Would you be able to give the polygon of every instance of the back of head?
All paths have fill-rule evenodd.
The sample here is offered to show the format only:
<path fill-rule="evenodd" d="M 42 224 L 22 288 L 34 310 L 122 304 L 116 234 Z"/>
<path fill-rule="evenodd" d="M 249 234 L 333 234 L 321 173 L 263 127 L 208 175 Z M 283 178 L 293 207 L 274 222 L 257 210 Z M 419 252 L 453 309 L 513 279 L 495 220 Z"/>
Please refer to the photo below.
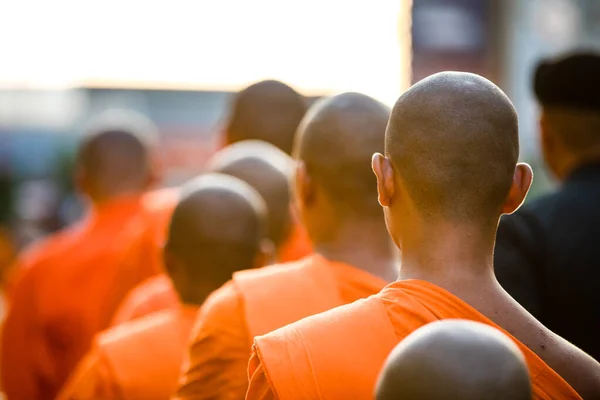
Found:
<path fill-rule="evenodd" d="M 498 87 L 488 80 L 475 74 L 455 72 L 444 72 L 430 76 L 414 85 L 398 99 L 393 109 L 386 135 L 386 154 L 391 160 L 421 216 L 425 218 L 443 218 L 458 222 L 481 220 L 489 221 L 500 215 L 503 204 L 509 192 L 519 153 L 518 119 L 516 111 L 508 98 Z"/>
<path fill-rule="evenodd" d="M 158 138 L 158 130 L 152 122 L 140 114 L 123 110 L 110 110 L 101 114 L 91 121 L 78 150 L 77 166 L 81 180 L 82 189 L 94 199 L 114 197 L 123 194 L 145 190 L 152 183 L 153 175 L 152 154 Z"/>
<path fill-rule="evenodd" d="M 272 144 L 288 154 L 291 154 L 294 137 L 298 124 L 306 112 L 307 106 L 305 98 L 289 86 L 281 82 L 273 80 L 265 80 L 251 85 L 240 92 L 234 98 L 226 130 L 227 142 L 232 143 L 244 140 L 261 140 Z"/>
<path fill-rule="evenodd" d="M 292 220 L 290 210 L 290 178 L 293 171 L 294 162 L 288 155 L 271 144 L 256 140 L 246 140 L 228 146 L 216 153 L 211 160 L 209 168 L 212 172 L 227 174 L 243 180 L 255 189 L 265 201 L 268 213 L 268 236 L 273 243 L 277 247 L 283 244 L 289 236 L 292 226 Z"/>
<path fill-rule="evenodd" d="M 220 174 L 205 174 L 184 185 L 179 202 L 172 215 L 165 251 L 170 255 L 176 257 L 184 267 L 186 279 L 196 283 L 204 283 L 218 286 L 227 281 L 236 270 L 252 268 L 261 248 L 261 244 L 266 232 L 266 207 L 260 195 L 246 183 L 231 176 Z"/>
<path fill-rule="evenodd" d="M 371 158 L 375 152 L 381 152 L 384 146 L 385 130 L 389 116 L 389 108 L 377 101 L 365 95 L 357 93 L 344 93 L 318 102 L 310 109 L 299 128 L 295 150 L 297 159 L 303 162 L 309 175 L 329 196 L 330 200 L 334 202 L 337 209 L 344 213 L 352 213 L 357 215 L 381 217 L 381 208 L 378 204 L 376 179 L 371 170 Z"/>
<path fill-rule="evenodd" d="M 523 355 L 511 339 L 496 329 L 484 324 L 463 320 L 445 320 L 428 324 L 407 336 L 389 355 L 377 383 L 375 396 L 377 400 L 417 399 L 422 400 L 453 399 L 496 399 L 529 400 L 533 397 L 528 369 Z"/>
<path fill-rule="evenodd" d="M 572 151 L 577 152 L 584 152 L 600 147 L 600 91 L 600 54 L 593 52 L 576 52 L 553 59 L 544 60 L 538 64 L 534 73 L 533 88 L 536 96 L 542 107 L 544 116 L 553 131 L 557 133 L 564 145 Z"/>

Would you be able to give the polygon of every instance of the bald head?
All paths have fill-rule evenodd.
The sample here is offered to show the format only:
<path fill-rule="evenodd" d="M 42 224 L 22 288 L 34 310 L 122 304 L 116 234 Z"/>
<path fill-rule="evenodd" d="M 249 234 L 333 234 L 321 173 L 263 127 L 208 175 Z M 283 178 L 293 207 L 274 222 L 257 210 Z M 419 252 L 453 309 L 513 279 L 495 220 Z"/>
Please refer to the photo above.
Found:
<path fill-rule="evenodd" d="M 173 213 L 169 228 L 167 242 L 165 249 L 168 254 L 177 258 L 184 267 L 186 278 L 191 281 L 221 284 L 231 278 L 231 274 L 237 270 L 252 268 L 266 231 L 266 208 L 260 195 L 246 183 L 236 178 L 221 174 L 206 174 L 186 184 L 182 189 L 181 198 Z"/>
<path fill-rule="evenodd" d="M 290 234 L 292 222 L 290 210 L 290 192 L 289 183 L 294 167 L 294 162 L 287 154 L 270 144 L 262 141 L 252 140 L 247 140 L 230 145 L 216 153 L 211 160 L 209 167 L 211 171 L 230 175 L 245 181 L 259 193 L 266 203 L 268 215 L 268 236 L 277 248 L 284 243 Z"/>
<path fill-rule="evenodd" d="M 381 103 L 365 95 L 357 93 L 345 93 L 318 102 L 309 111 L 299 127 L 296 146 L 297 158 L 304 163 L 310 177 L 328 193 L 331 200 L 336 203 L 336 208 L 344 212 L 353 212 L 363 215 L 372 215 L 381 216 L 381 210 L 377 202 L 376 180 L 371 170 L 371 158 L 374 152 L 381 152 L 384 146 L 385 129 L 389 116 L 389 109 Z"/>
<path fill-rule="evenodd" d="M 519 153 L 517 113 L 507 96 L 495 85 L 483 77 L 469 73 L 443 72 L 424 79 L 413 86 L 399 98 L 393 109 L 386 135 L 386 154 L 400 175 L 414 203 L 423 216 L 429 218 L 444 218 L 456 221 L 488 219 L 499 215 L 510 188 Z"/>
<path fill-rule="evenodd" d="M 122 110 L 110 110 L 92 120 L 78 150 L 77 165 L 81 181 L 82 189 L 93 198 L 110 198 L 121 194 L 145 190 L 152 182 L 153 177 L 152 162 L 152 153 L 158 137 L 158 130 L 152 122 L 140 114 Z"/>
<path fill-rule="evenodd" d="M 305 98 L 287 85 L 281 82 L 273 80 L 265 80 L 251 85 L 240 92 L 234 98 L 229 119 L 226 130 L 228 144 L 244 140 L 261 140 L 272 144 L 288 154 L 291 153 L 295 132 L 300 121 L 306 112 L 307 106 Z"/>
<path fill-rule="evenodd" d="M 512 340 L 498 330 L 487 325 L 465 320 L 445 320 L 429 324 L 415 331 L 404 339 L 389 355 L 378 381 L 375 396 L 377 400 L 414 400 L 460 399 L 464 400 L 493 399 L 530 400 L 532 396 L 531 382 L 524 357 Z"/>

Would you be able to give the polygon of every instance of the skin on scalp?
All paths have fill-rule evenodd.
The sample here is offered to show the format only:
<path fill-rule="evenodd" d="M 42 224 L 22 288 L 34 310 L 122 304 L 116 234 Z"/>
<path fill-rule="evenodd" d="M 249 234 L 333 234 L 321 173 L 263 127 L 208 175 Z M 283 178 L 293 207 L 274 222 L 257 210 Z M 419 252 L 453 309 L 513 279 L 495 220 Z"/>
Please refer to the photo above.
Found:
<path fill-rule="evenodd" d="M 281 82 L 273 80 L 265 80 L 253 84 L 241 91 L 235 96 L 226 128 L 226 139 L 229 144 L 244 140 L 261 140 L 272 144 L 288 154 L 291 154 L 294 137 L 297 128 L 307 109 L 307 103 L 305 98 L 289 86 Z"/>
<path fill-rule="evenodd" d="M 524 400 L 531 399 L 532 391 L 528 369 L 523 355 L 516 345 L 505 335 L 496 329 L 484 324 L 463 320 L 445 320 L 431 323 L 415 331 L 398 344 L 388 357 L 376 387 L 376 400 L 386 400 L 415 399 L 430 400 L 454 398 L 466 400 L 473 399 L 501 399 Z"/>
<path fill-rule="evenodd" d="M 350 92 L 321 100 L 311 108 L 299 126 L 294 153 L 297 164 L 295 187 L 295 196 L 300 215 L 310 237 L 315 251 L 328 259 L 341 261 L 359 268 L 389 282 L 398 277 L 397 250 L 390 240 L 377 198 L 377 182 L 371 170 L 370 160 L 374 152 L 381 151 L 384 145 L 385 129 L 389 116 L 389 108 L 374 99 L 362 94 Z"/>
<path fill-rule="evenodd" d="M 386 154 L 400 174 L 413 201 L 423 217 L 440 217 L 455 221 L 474 220 L 498 216 L 509 191 L 519 152 L 517 113 L 507 96 L 493 83 L 475 74 L 447 72 L 426 78 L 416 84 L 398 100 L 393 109 L 386 139 Z"/>
<path fill-rule="evenodd" d="M 205 174 L 186 184 L 182 189 L 181 199 L 174 211 L 170 225 L 165 250 L 167 260 L 166 264 L 174 284 L 183 301 L 190 303 L 202 302 L 203 298 L 195 301 L 186 297 L 185 287 L 190 286 L 190 282 L 204 282 L 208 285 L 214 285 L 216 281 L 221 284 L 227 281 L 235 271 L 246 268 L 252 268 L 261 249 L 261 244 L 266 232 L 266 207 L 260 195 L 246 183 L 232 176 L 221 174 Z M 184 273 L 175 277 L 168 256 L 176 258 L 179 265 L 185 265 Z M 187 297 L 194 297 L 188 293 Z"/>
<path fill-rule="evenodd" d="M 371 171 L 370 162 L 372 154 L 383 149 L 385 132 L 390 110 L 383 104 L 365 95 L 357 93 L 345 93 L 331 98 L 321 100 L 312 107 L 300 127 L 296 138 L 295 157 L 304 164 L 309 175 L 323 190 L 327 192 L 340 211 L 356 214 L 382 215 L 375 195 L 376 180 Z"/>
<path fill-rule="evenodd" d="M 108 110 L 100 115 L 91 122 L 79 147 L 77 158 L 77 180 L 83 191 L 93 199 L 98 201 L 119 195 L 147 189 L 154 181 L 152 159 L 155 144 L 158 138 L 158 130 L 152 122 L 140 114 L 122 110 Z"/>
<path fill-rule="evenodd" d="M 231 175 L 244 181 L 254 188 L 265 201 L 267 207 L 269 228 L 267 235 L 277 249 L 286 241 L 292 228 L 292 218 L 290 208 L 290 178 L 293 172 L 294 163 L 290 156 L 269 143 L 257 140 L 245 140 L 228 146 L 216 153 L 211 159 L 209 166 L 210 171 Z"/>

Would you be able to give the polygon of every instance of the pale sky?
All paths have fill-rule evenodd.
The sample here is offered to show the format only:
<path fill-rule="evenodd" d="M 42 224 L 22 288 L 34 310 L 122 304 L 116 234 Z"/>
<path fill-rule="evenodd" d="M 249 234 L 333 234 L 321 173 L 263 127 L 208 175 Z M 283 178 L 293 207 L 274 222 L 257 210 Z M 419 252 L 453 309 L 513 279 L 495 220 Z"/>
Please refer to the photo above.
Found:
<path fill-rule="evenodd" d="M 322 92 L 359 91 L 377 98 L 388 104 L 392 104 L 408 81 L 406 49 L 400 38 L 398 22 L 403 0 L 159 0 L 0 0 L 0 86 L 61 86 L 93 81 L 126 81 L 171 83 L 209 89 L 235 89 L 250 82 L 266 78 L 280 79 L 307 93 Z"/>

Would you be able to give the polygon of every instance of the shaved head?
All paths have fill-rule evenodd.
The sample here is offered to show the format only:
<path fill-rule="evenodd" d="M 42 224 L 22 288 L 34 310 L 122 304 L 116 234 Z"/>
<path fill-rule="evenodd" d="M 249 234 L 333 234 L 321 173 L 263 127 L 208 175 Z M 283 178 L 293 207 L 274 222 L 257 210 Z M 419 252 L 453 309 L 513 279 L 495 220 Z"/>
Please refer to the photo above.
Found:
<path fill-rule="evenodd" d="M 206 174 L 191 181 L 182 188 L 181 198 L 173 213 L 169 229 L 165 250 L 183 262 L 188 270 L 186 274 L 187 278 L 196 281 L 204 281 L 223 283 L 231 278 L 231 274 L 237 270 L 252 268 L 266 231 L 266 207 L 260 195 L 246 183 L 234 177 L 221 174 Z"/>
<path fill-rule="evenodd" d="M 500 331 L 490 326 L 466 320 L 444 320 L 426 325 L 407 336 L 389 355 L 376 386 L 376 400 L 418 400 L 457 399 L 468 400 L 491 399 L 531 400 L 532 396 L 531 383 L 527 366 L 523 355 L 515 343 Z"/>
<path fill-rule="evenodd" d="M 296 146 L 297 158 L 303 162 L 310 177 L 328 193 L 331 200 L 336 203 L 336 208 L 344 212 L 351 212 L 361 215 L 381 216 L 381 209 L 377 203 L 376 180 L 371 169 L 371 160 L 373 153 L 382 151 L 384 146 L 385 129 L 389 116 L 389 109 L 381 103 L 365 95 L 357 93 L 344 93 L 318 102 L 311 109 L 299 127 Z"/>
<path fill-rule="evenodd" d="M 210 171 L 231 175 L 244 181 L 254 188 L 265 201 L 268 214 L 268 236 L 276 247 L 282 245 L 289 236 L 292 226 L 292 221 L 290 209 L 290 178 L 293 172 L 294 163 L 290 156 L 269 143 L 256 140 L 247 140 L 230 145 L 216 153 L 211 160 L 209 167 Z"/>
<path fill-rule="evenodd" d="M 489 219 L 499 215 L 510 188 L 519 154 L 518 123 L 517 113 L 509 99 L 498 87 L 488 80 L 475 74 L 455 72 L 443 72 L 431 76 L 417 83 L 401 96 L 393 108 L 386 135 L 386 154 L 399 174 L 419 212 L 424 218 L 439 217 L 456 221 Z"/>
<path fill-rule="evenodd" d="M 226 130 L 227 142 L 232 143 L 245 140 L 261 140 L 272 144 L 288 154 L 291 154 L 294 137 L 297 127 L 307 109 L 307 103 L 305 98 L 289 86 L 281 82 L 273 80 L 265 80 L 251 85 L 240 92 L 234 98 L 229 119 Z"/>
<path fill-rule="evenodd" d="M 103 113 L 96 118 L 92 120 L 80 145 L 77 158 L 77 166 L 86 181 L 86 188 L 91 196 L 110 197 L 126 192 L 145 190 L 150 183 L 152 172 L 152 153 L 158 137 L 158 130 L 152 122 L 140 114 L 122 110 L 111 110 Z"/>

